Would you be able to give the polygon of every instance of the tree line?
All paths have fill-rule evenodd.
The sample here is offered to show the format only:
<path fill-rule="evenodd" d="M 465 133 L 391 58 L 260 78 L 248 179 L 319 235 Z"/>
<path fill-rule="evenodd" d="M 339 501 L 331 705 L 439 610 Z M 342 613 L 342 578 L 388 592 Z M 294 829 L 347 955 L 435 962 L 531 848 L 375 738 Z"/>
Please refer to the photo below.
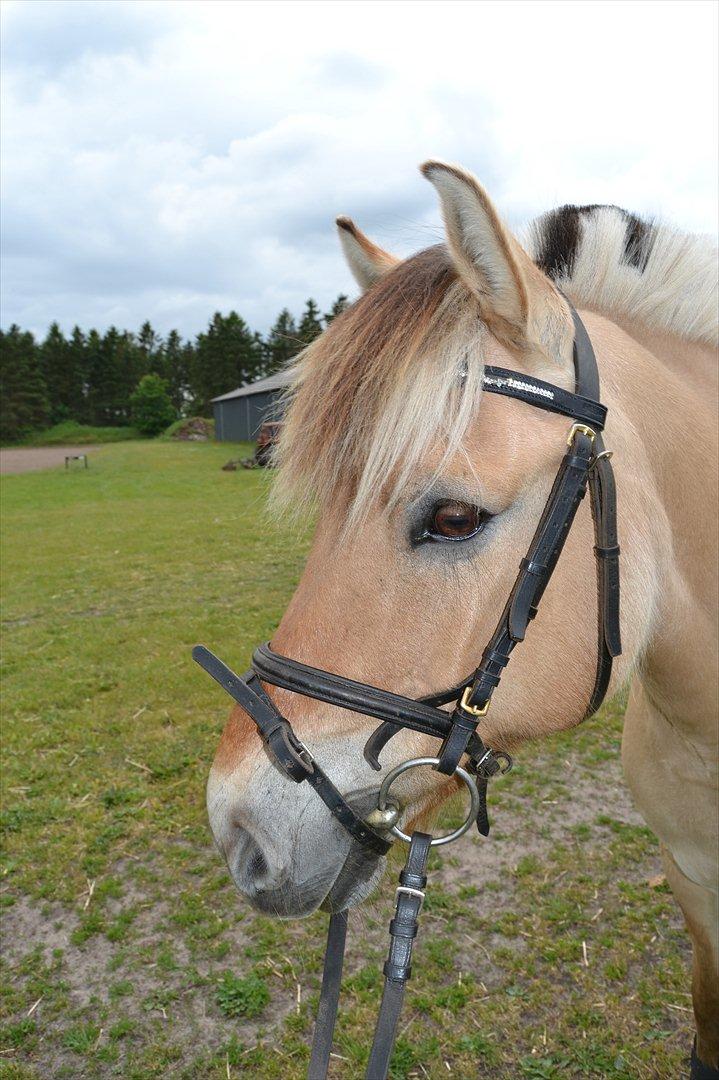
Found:
<path fill-rule="evenodd" d="M 132 423 L 132 400 L 143 377 L 151 375 L 161 379 L 174 416 L 212 416 L 211 399 L 276 371 L 319 335 L 329 322 L 347 306 L 347 298 L 341 294 L 325 314 L 311 298 L 297 321 L 287 308 L 282 310 L 266 337 L 252 330 L 236 311 L 214 313 L 206 330 L 186 341 L 173 329 L 163 339 L 147 320 L 137 334 L 111 327 L 103 334 L 94 329 L 85 332 L 76 326 L 67 337 L 55 322 L 41 341 L 15 324 L 0 333 L 0 439 L 10 443 L 31 432 L 68 420 L 95 426 L 123 426 Z"/>

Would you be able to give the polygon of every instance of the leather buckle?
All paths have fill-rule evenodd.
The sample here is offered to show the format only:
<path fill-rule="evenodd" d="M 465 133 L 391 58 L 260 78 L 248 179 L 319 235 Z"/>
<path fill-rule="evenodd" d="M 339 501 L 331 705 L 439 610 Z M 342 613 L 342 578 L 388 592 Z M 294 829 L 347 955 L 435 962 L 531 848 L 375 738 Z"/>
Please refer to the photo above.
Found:
<path fill-rule="evenodd" d="M 584 434 L 593 444 L 596 437 L 596 433 L 594 429 L 585 424 L 575 422 L 570 429 L 567 439 L 567 445 L 571 447 L 574 439 L 577 434 Z"/>
<path fill-rule="evenodd" d="M 314 759 L 310 751 L 297 737 L 288 721 L 283 718 L 274 731 L 280 740 L 279 745 L 271 735 L 266 740 L 278 763 L 289 777 L 296 782 L 301 782 L 314 773 L 315 769 Z"/>
<path fill-rule="evenodd" d="M 295 736 L 293 732 L 297 756 L 310 768 L 314 766 L 315 760 L 311 752 L 303 742 Z"/>
<path fill-rule="evenodd" d="M 418 912 L 421 911 L 425 898 L 426 893 L 422 890 L 403 885 L 398 885 L 395 893 L 396 901 L 399 901 L 399 894 L 402 893 L 419 899 L 420 901 Z"/>
<path fill-rule="evenodd" d="M 486 716 L 491 700 L 487 700 L 485 704 L 480 708 L 474 706 L 469 703 L 469 699 L 473 691 L 473 686 L 469 685 L 464 691 L 460 700 L 460 708 L 472 715 L 480 718 Z"/>
<path fill-rule="evenodd" d="M 601 460 L 609 460 L 613 457 L 614 451 L 605 449 L 593 457 L 590 467 L 590 471 L 593 471 Z"/>

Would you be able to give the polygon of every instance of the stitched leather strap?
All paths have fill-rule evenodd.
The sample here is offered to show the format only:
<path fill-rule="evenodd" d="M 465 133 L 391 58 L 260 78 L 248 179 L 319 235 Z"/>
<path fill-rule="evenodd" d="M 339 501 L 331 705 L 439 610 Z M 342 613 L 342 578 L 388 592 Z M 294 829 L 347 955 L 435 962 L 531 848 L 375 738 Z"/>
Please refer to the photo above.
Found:
<path fill-rule="evenodd" d="M 607 457 L 598 457 L 590 475 L 589 484 L 594 526 L 597 585 L 597 613 L 598 639 L 597 662 L 594 687 L 584 718 L 589 718 L 595 713 L 604 700 L 610 681 L 614 657 L 621 655 L 620 610 L 620 586 L 619 563 L 620 548 L 617 541 L 616 491 L 613 473 Z M 594 443 L 597 454 L 605 453 L 602 440 L 600 436 Z"/>
<path fill-rule="evenodd" d="M 330 917 L 324 962 L 321 988 L 308 1072 L 308 1077 L 312 1080 L 324 1080 L 327 1075 L 339 1002 L 347 931 L 347 910 L 334 914 Z"/>
<path fill-rule="evenodd" d="M 307 781 L 314 789 L 336 819 L 355 840 L 374 851 L 379 856 L 385 855 L 391 847 L 392 843 L 378 834 L 365 823 L 352 809 L 321 767 L 314 760 L 314 772 L 307 777 Z"/>
<path fill-rule="evenodd" d="M 206 647 L 199 645 L 192 649 L 192 657 L 252 718 L 276 762 L 290 779 L 300 783 L 312 774 L 313 767 L 308 753 L 296 737 L 290 725 L 277 711 L 251 672 L 244 678 L 238 676 Z"/>
<path fill-rule="evenodd" d="M 388 958 L 384 966 L 385 982 L 382 1000 L 366 1074 L 366 1080 L 385 1080 L 395 1039 L 397 1025 L 403 1001 L 406 984 L 411 975 L 411 961 L 413 945 L 418 929 L 418 916 L 422 905 L 426 883 L 426 866 L 432 836 L 416 831 L 412 836 L 406 865 L 400 874 L 395 915 L 390 924 L 391 941 Z"/>

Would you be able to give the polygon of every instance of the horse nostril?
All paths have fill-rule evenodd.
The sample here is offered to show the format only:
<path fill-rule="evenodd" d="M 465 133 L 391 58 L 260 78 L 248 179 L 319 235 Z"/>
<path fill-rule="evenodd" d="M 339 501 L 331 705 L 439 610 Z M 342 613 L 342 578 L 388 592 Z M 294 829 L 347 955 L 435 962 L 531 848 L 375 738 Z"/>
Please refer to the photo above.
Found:
<path fill-rule="evenodd" d="M 278 857 L 273 860 L 271 852 L 265 853 L 247 830 L 241 827 L 238 831 L 237 844 L 232 861 L 236 868 L 235 879 L 241 890 L 250 897 L 271 891 L 281 886 L 287 877 L 288 869 Z"/>
<path fill-rule="evenodd" d="M 258 879 L 266 875 L 269 869 L 266 859 L 258 847 L 249 857 L 247 865 L 247 874 L 252 879 Z"/>

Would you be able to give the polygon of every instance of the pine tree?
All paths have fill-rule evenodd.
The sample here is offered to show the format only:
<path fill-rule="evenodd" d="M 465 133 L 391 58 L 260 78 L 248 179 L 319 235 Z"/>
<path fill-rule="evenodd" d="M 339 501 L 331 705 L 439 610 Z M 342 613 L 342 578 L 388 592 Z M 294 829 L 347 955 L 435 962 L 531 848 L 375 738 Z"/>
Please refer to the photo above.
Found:
<path fill-rule="evenodd" d="M 144 373 L 146 358 L 131 334 L 111 326 L 102 338 L 94 328 L 88 335 L 86 344 L 87 366 L 87 411 L 90 422 L 97 425 L 117 426 L 129 423 L 131 394 Z"/>
<path fill-rule="evenodd" d="M 333 303 L 329 312 L 325 313 L 323 317 L 325 326 L 328 326 L 333 319 L 346 310 L 350 306 L 348 297 L 344 294 L 340 294 Z"/>
<path fill-rule="evenodd" d="M 71 342 L 67 341 L 57 323 L 53 321 L 40 348 L 40 360 L 50 408 L 50 423 L 56 423 L 69 419 L 80 421 L 83 413 L 83 378 L 82 363 Z"/>
<path fill-rule="evenodd" d="M 87 344 L 85 336 L 78 326 L 75 326 L 67 343 L 68 357 L 68 370 L 77 373 L 78 391 L 77 403 L 71 414 L 72 418 L 82 423 L 89 423 L 88 398 L 88 365 Z"/>
<path fill-rule="evenodd" d="M 167 383 L 169 397 L 178 415 L 182 414 L 189 397 L 190 369 L 192 346 L 183 343 L 179 333 L 173 329 L 166 338 L 162 352 L 163 360 L 163 369 L 162 374 Z"/>
<path fill-rule="evenodd" d="M 128 401 L 133 381 L 125 378 L 127 372 L 123 369 L 126 363 L 125 346 L 128 339 L 112 325 L 102 338 L 101 351 L 103 358 L 103 411 L 102 422 L 111 426 L 123 424 L 128 420 Z"/>
<path fill-rule="evenodd" d="M 119 335 L 117 329 L 112 326 L 102 338 L 96 329 L 89 330 L 86 341 L 87 359 L 87 401 L 89 422 L 94 425 L 111 425 L 117 422 L 114 411 L 117 394 L 115 363 L 116 359 L 115 348 Z"/>
<path fill-rule="evenodd" d="M 147 319 L 141 327 L 136 339 L 136 345 L 139 352 L 140 362 L 139 366 L 141 370 L 140 376 L 150 372 L 154 372 L 163 375 L 162 339 L 154 330 Z"/>
<path fill-rule="evenodd" d="M 111 346 L 113 351 L 112 366 L 115 373 L 116 384 L 114 408 L 118 423 L 128 423 L 130 416 L 130 398 L 142 376 L 147 373 L 148 356 L 131 333 L 124 331 L 118 333 Z"/>
<path fill-rule="evenodd" d="M 22 331 L 14 323 L 7 332 L 0 331 L 0 438 L 4 441 L 15 441 L 31 431 L 46 426 L 49 418 L 49 407 L 38 349 L 31 333 Z"/>
<path fill-rule="evenodd" d="M 248 381 L 254 381 L 269 375 L 267 344 L 260 333 L 256 331 L 252 333 L 252 354 L 253 358 L 254 372 Z"/>
<path fill-rule="evenodd" d="M 302 348 L 308 345 L 323 331 L 319 308 L 315 301 L 311 298 L 307 301 L 306 306 L 299 323 L 297 335 L 301 343 Z"/>
<path fill-rule="evenodd" d="M 261 338 L 252 332 L 242 318 L 232 310 L 226 317 L 216 311 L 206 331 L 197 337 L 192 377 L 192 388 L 196 411 L 202 415 L 211 415 L 211 399 L 256 379 L 261 375 L 264 358 Z"/>
<path fill-rule="evenodd" d="M 302 343 L 299 339 L 297 326 L 293 317 L 286 307 L 280 313 L 269 333 L 266 345 L 266 366 L 267 374 L 274 373 L 286 365 L 289 361 L 302 348 Z"/>

